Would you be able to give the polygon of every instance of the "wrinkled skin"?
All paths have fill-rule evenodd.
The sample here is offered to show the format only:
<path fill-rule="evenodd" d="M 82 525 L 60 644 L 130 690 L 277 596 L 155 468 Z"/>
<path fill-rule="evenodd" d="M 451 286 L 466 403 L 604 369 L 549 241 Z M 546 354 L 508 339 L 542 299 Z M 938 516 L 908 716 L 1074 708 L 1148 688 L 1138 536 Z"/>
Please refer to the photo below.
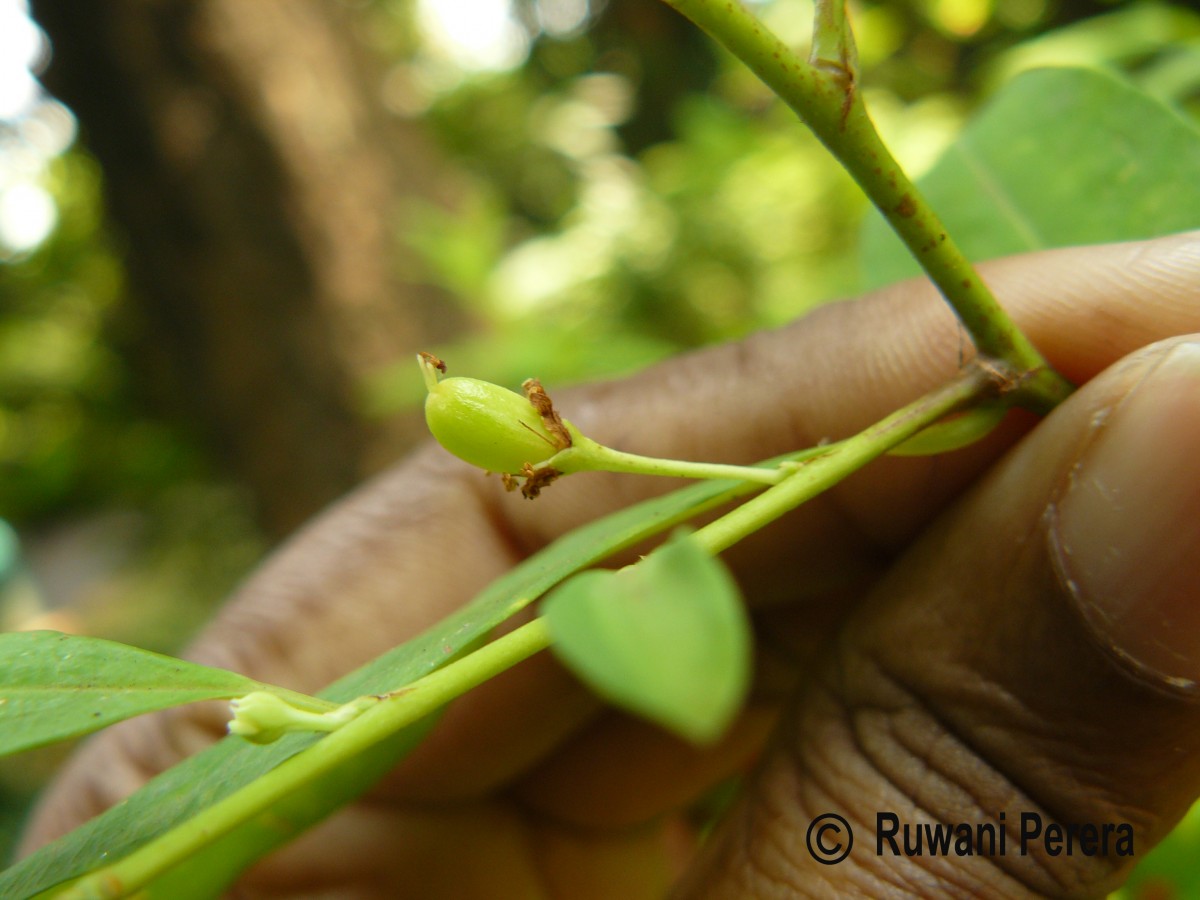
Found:
<path fill-rule="evenodd" d="M 1065 822 L 1128 822 L 1139 858 L 1170 829 L 1200 790 L 1200 343 L 1200 246 L 1197 234 L 1148 243 L 1057 251 L 987 264 L 983 274 L 1051 363 L 1083 388 L 1040 424 L 1020 412 L 980 444 L 939 458 L 885 458 L 727 553 L 757 618 L 758 681 L 754 701 L 717 747 L 700 752 L 600 705 L 543 653 L 453 704 L 431 738 L 370 795 L 245 874 L 237 897 L 594 898 L 689 897 L 1101 895 L 1121 883 L 1130 859 L 1010 853 L 1003 858 L 879 858 L 872 835 L 877 811 L 894 810 L 902 821 L 1017 821 L 1022 810 Z M 531 504 L 431 446 L 321 516 L 255 574 L 192 648 L 190 657 L 310 691 L 435 622 L 521 558 L 573 526 L 674 485 L 642 477 L 586 473 L 562 479 Z M 636 452 L 740 463 L 849 434 L 953 375 L 967 343 L 931 287 L 913 282 L 815 313 L 790 327 L 674 360 L 631 379 L 555 396 L 560 411 L 597 440 Z M 221 731 L 222 708 L 194 707 L 117 726 L 86 745 L 46 795 L 25 837 L 27 850 L 80 823 Z M 682 807 L 722 777 L 749 769 L 746 788 L 716 834 L 700 850 Z M 840 866 L 817 865 L 804 849 L 810 819 L 838 812 L 856 829 L 855 851 Z"/>

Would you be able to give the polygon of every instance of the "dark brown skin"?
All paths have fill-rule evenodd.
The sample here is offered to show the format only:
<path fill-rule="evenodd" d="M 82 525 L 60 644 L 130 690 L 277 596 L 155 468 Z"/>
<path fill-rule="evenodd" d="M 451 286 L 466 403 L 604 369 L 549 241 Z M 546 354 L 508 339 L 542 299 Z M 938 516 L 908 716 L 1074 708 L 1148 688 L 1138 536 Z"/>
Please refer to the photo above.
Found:
<path fill-rule="evenodd" d="M 877 858 L 873 833 L 877 811 L 895 811 L 902 821 L 993 822 L 1003 810 L 1012 829 L 1026 811 L 1064 822 L 1129 823 L 1138 858 L 1164 835 L 1200 791 L 1200 343 L 1200 302 L 1200 233 L 1155 242 L 1043 253 L 987 265 L 983 275 L 1058 370 L 1084 387 L 1043 423 L 1017 413 L 983 443 L 937 458 L 885 458 L 727 553 L 757 618 L 759 680 L 754 701 L 724 742 L 700 752 L 598 704 L 544 653 L 453 704 L 433 736 L 370 795 L 248 873 L 236 889 L 241 897 L 650 898 L 674 889 L 682 897 L 1102 895 L 1122 881 L 1131 859 L 1037 854 L 996 858 Z M 671 486 L 649 478 L 588 473 L 560 479 L 532 504 L 430 447 L 314 522 L 252 577 L 193 648 L 191 657 L 310 691 L 437 621 L 518 560 L 571 527 Z M 627 381 L 555 395 L 556 404 L 586 435 L 638 453 L 741 463 L 852 433 L 953 375 L 966 342 L 932 288 L 916 281 L 821 311 L 786 329 L 677 359 Z M 223 709 L 198 707 L 120 725 L 87 744 L 47 794 L 25 838 L 28 850 L 95 814 L 221 730 Z M 681 808 L 710 784 L 751 767 L 749 785 L 715 837 L 700 850 Z M 855 830 L 855 851 L 838 866 L 816 865 L 804 848 L 808 823 L 826 811 L 841 814 Z"/>

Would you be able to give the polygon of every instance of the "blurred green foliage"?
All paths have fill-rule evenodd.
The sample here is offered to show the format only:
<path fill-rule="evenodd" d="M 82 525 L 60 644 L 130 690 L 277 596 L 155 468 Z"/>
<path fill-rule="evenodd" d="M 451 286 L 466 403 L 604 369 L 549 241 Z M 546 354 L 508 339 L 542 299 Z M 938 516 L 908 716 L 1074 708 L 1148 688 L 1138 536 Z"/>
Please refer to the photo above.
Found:
<path fill-rule="evenodd" d="M 58 206 L 58 227 L 34 252 L 0 265 L 0 515 L 35 540 L 63 524 L 120 510 L 136 511 L 127 528 L 100 527 L 134 547 L 105 546 L 100 551 L 113 557 L 114 569 L 87 610 L 77 610 L 91 630 L 153 648 L 173 649 L 202 621 L 216 599 L 262 554 L 245 491 L 218 479 L 193 426 L 166 413 L 154 403 L 155 387 L 138 376 L 123 352 L 139 328 L 122 303 L 126 285 L 119 252 L 103 226 L 99 170 L 82 151 L 73 151 L 49 163 L 48 181 Z M 137 558 L 135 566 L 124 566 L 129 551 Z M 0 623 L 8 623 L 0 601 Z M 121 593 L 129 597 L 108 606 Z"/>
<path fill-rule="evenodd" d="M 1127 884 L 1112 896 L 1112 900 L 1191 900 L 1200 896 L 1200 803 L 1196 803 L 1167 839 L 1139 862 Z"/>
<path fill-rule="evenodd" d="M 664 93 L 629 56 L 673 55 L 661 38 L 662 27 L 625 33 L 618 53 L 613 29 L 629 21 L 617 0 L 593 16 L 588 30 L 559 40 L 530 24 L 531 46 L 526 64 L 510 70 L 441 77 L 414 40 L 408 3 L 376 4 L 376 33 L 383 44 L 409 48 L 396 81 L 399 108 L 423 115 L 460 169 L 461 208 L 453 213 L 423 205 L 405 209 L 398 231 L 424 262 L 424 275 L 470 316 L 474 330 L 434 349 L 457 371 L 512 385 L 535 373 L 550 385 L 621 373 L 671 353 L 790 320 L 818 304 L 859 290 L 857 233 L 865 208 L 858 191 L 796 119 L 738 61 L 709 45 L 701 85 L 685 72 L 670 107 L 658 109 L 661 137 L 647 144 L 644 124 L 631 133 L 627 126 Z M 914 175 L 931 165 L 971 112 L 998 85 L 1031 66 L 1059 63 L 1114 67 L 1172 103 L 1200 111 L 1200 17 L 1184 3 L 1071 3 L 1043 0 L 859 3 L 855 23 L 869 105 L 891 147 Z M 384 416 L 419 402 L 422 388 L 407 357 L 363 384 L 364 411 Z M 807 42 L 811 4 L 802 0 L 773 0 L 755 5 L 769 24 L 788 41 Z"/>
<path fill-rule="evenodd" d="M 0 513 L 14 521 L 32 523 L 66 509 L 75 510 L 116 502 L 137 502 L 195 472 L 202 461 L 193 443 L 172 426 L 145 414 L 120 353 L 118 324 L 124 279 L 120 260 L 102 228 L 98 170 L 85 155 L 74 151 L 50 164 L 49 184 L 58 206 L 58 227 L 41 247 L 23 259 L 0 265 L 0 473 Z"/>

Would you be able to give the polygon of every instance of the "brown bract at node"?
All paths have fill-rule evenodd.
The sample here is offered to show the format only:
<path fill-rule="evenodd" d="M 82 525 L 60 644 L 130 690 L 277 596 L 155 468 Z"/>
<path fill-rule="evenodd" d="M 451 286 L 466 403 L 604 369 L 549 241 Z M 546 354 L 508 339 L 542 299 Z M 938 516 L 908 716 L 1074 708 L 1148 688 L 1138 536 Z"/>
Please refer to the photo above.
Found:
<path fill-rule="evenodd" d="M 418 351 L 418 356 L 427 363 L 431 365 L 443 374 L 447 371 L 446 363 L 438 357 L 430 353 L 422 351 Z"/>
<path fill-rule="evenodd" d="M 998 397 L 1016 391 L 1038 374 L 1040 368 L 1017 372 L 1005 366 L 1001 362 L 983 357 L 979 357 L 974 362 L 991 380 L 993 389 Z"/>
<path fill-rule="evenodd" d="M 553 439 L 557 450 L 569 448 L 572 444 L 572 440 L 565 426 L 561 417 L 554 408 L 551 400 L 538 379 L 530 378 L 523 382 L 522 386 L 528 399 L 540 416 L 545 427 Z"/>
<path fill-rule="evenodd" d="M 527 462 L 523 467 L 522 473 L 525 477 L 525 481 L 521 488 L 522 495 L 527 499 L 534 499 L 540 494 L 541 490 L 559 477 L 562 473 L 555 469 L 550 467 L 535 468 Z M 506 487 L 509 483 L 505 481 Z"/>

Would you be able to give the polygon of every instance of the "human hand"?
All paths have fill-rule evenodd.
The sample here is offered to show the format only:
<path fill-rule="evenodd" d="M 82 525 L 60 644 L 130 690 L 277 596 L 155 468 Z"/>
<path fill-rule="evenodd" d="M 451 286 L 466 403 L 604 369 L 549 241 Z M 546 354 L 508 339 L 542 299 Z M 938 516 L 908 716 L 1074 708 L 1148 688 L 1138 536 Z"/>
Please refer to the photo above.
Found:
<path fill-rule="evenodd" d="M 1086 386 L 1019 442 L 1034 420 L 1017 414 L 978 445 L 941 457 L 883 459 L 726 553 L 756 614 L 759 678 L 748 709 L 718 746 L 700 751 L 598 704 L 544 653 L 454 702 L 428 740 L 369 796 L 254 868 L 239 885 L 239 896 L 654 897 L 673 884 L 685 896 L 1099 894 L 1115 886 L 1137 858 L 1016 852 L 1020 814 L 1040 813 L 1046 822 L 1127 823 L 1140 858 L 1200 793 L 1200 515 L 1200 343 L 1153 341 L 1200 331 L 1200 235 L 1148 243 L 1060 251 L 992 263 L 983 273 L 1029 336 L 1065 376 Z M 195 645 L 191 657 L 309 692 L 434 623 L 518 560 L 574 526 L 667 487 L 658 480 L 596 473 L 570 476 L 529 504 L 432 447 L 363 489 L 313 524 L 264 566 Z M 854 432 L 953 375 L 966 341 L 931 287 L 916 281 L 818 312 L 788 328 L 674 360 L 627 381 L 556 395 L 557 406 L 586 432 L 610 446 L 655 455 L 746 462 Z M 25 840 L 28 849 L 80 823 L 222 731 L 225 709 L 198 705 L 117 726 L 88 744 L 45 797 Z M 1013 833 L 1006 856 L 898 858 L 874 853 L 876 815 L 886 810 L 903 822 L 1006 822 Z M 754 773 L 722 828 L 700 850 L 684 809 L 698 793 L 757 760 Z M 839 866 L 820 865 L 805 848 L 809 822 L 822 813 L 839 813 L 855 831 L 854 851 Z"/>

